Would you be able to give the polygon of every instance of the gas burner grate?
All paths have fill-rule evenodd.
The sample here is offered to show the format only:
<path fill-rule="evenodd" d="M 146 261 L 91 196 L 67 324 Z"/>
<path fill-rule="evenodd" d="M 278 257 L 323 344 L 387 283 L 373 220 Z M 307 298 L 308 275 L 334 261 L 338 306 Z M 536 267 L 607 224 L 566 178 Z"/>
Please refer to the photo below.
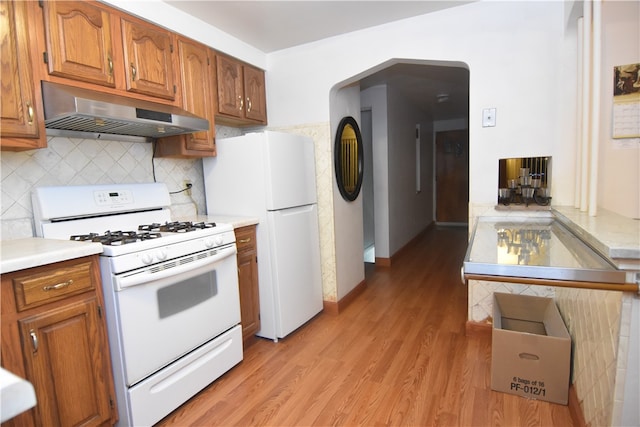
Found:
<path fill-rule="evenodd" d="M 150 231 L 161 232 L 187 232 L 216 227 L 216 224 L 212 222 L 201 222 L 195 223 L 188 221 L 176 221 L 172 222 L 165 222 L 164 224 L 156 223 L 149 224 L 145 225 L 140 225 L 138 228 L 139 231 L 145 231 L 152 232 Z"/>
<path fill-rule="evenodd" d="M 131 231 L 107 231 L 103 234 L 92 233 L 81 235 L 74 235 L 70 237 L 70 240 L 77 241 L 89 241 L 101 243 L 101 244 L 114 246 L 138 242 L 141 241 L 154 239 L 163 236 L 158 232 L 149 232 L 145 231 L 141 232 Z"/>

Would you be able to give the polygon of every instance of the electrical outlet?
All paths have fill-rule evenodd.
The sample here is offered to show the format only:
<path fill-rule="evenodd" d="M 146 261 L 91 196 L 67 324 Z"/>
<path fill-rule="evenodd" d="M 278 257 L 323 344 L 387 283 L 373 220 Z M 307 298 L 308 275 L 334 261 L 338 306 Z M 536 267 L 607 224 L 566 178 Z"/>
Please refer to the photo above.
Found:
<path fill-rule="evenodd" d="M 183 181 L 183 188 L 187 190 L 183 191 L 187 194 L 185 195 L 191 196 L 192 194 L 192 193 L 191 189 L 193 185 L 191 181 L 190 180 L 187 180 Z"/>

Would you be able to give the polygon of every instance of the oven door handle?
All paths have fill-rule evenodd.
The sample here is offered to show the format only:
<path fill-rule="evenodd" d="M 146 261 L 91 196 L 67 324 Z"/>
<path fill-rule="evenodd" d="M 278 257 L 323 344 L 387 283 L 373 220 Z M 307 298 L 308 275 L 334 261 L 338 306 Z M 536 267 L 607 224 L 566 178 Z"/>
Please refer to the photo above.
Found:
<path fill-rule="evenodd" d="M 192 255 L 195 260 L 188 262 L 183 261 L 190 257 L 185 257 L 167 261 L 154 265 L 145 268 L 141 271 L 132 272 L 131 274 L 118 276 L 115 282 L 116 291 L 120 291 L 126 288 L 164 279 L 173 276 L 181 275 L 185 278 L 201 274 L 200 270 L 236 254 L 237 250 L 235 245 L 229 247 L 216 249 L 209 256 L 202 258 Z"/>

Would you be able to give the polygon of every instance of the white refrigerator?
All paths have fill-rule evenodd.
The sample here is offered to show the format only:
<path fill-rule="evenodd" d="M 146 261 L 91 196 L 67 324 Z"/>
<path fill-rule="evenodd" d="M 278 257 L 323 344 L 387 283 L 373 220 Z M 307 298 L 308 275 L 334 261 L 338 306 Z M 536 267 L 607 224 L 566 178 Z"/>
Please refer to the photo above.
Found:
<path fill-rule="evenodd" d="M 310 138 L 286 133 L 267 131 L 217 140 L 217 158 L 203 158 L 203 166 L 207 211 L 209 215 L 236 215 L 256 217 L 259 221 L 257 228 L 257 241 L 261 327 L 257 335 L 275 341 L 288 335 L 320 312 L 323 308 L 314 149 L 313 142 Z"/>

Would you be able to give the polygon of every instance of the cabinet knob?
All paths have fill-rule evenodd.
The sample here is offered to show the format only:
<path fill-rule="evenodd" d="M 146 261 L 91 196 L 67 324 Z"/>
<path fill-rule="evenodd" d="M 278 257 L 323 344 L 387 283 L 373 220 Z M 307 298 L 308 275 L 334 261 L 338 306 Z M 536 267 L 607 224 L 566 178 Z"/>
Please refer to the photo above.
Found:
<path fill-rule="evenodd" d="M 108 67 L 109 75 L 113 75 L 113 61 L 110 55 L 108 56 L 107 57 Z"/>
<path fill-rule="evenodd" d="M 240 103 L 239 110 L 243 110 L 244 106 L 244 101 L 242 97 L 242 95 L 239 95 L 238 97 L 240 101 Z"/>
<path fill-rule="evenodd" d="M 237 242 L 242 243 L 249 243 L 251 240 L 251 238 L 244 238 L 246 239 L 241 239 Z"/>
<path fill-rule="evenodd" d="M 135 81 L 136 79 L 137 74 L 137 70 L 134 64 L 133 63 L 129 64 L 131 65 L 132 81 Z"/>
<path fill-rule="evenodd" d="M 250 112 L 252 107 L 252 105 L 251 101 L 249 97 L 246 98 L 247 104 L 247 112 Z"/>

